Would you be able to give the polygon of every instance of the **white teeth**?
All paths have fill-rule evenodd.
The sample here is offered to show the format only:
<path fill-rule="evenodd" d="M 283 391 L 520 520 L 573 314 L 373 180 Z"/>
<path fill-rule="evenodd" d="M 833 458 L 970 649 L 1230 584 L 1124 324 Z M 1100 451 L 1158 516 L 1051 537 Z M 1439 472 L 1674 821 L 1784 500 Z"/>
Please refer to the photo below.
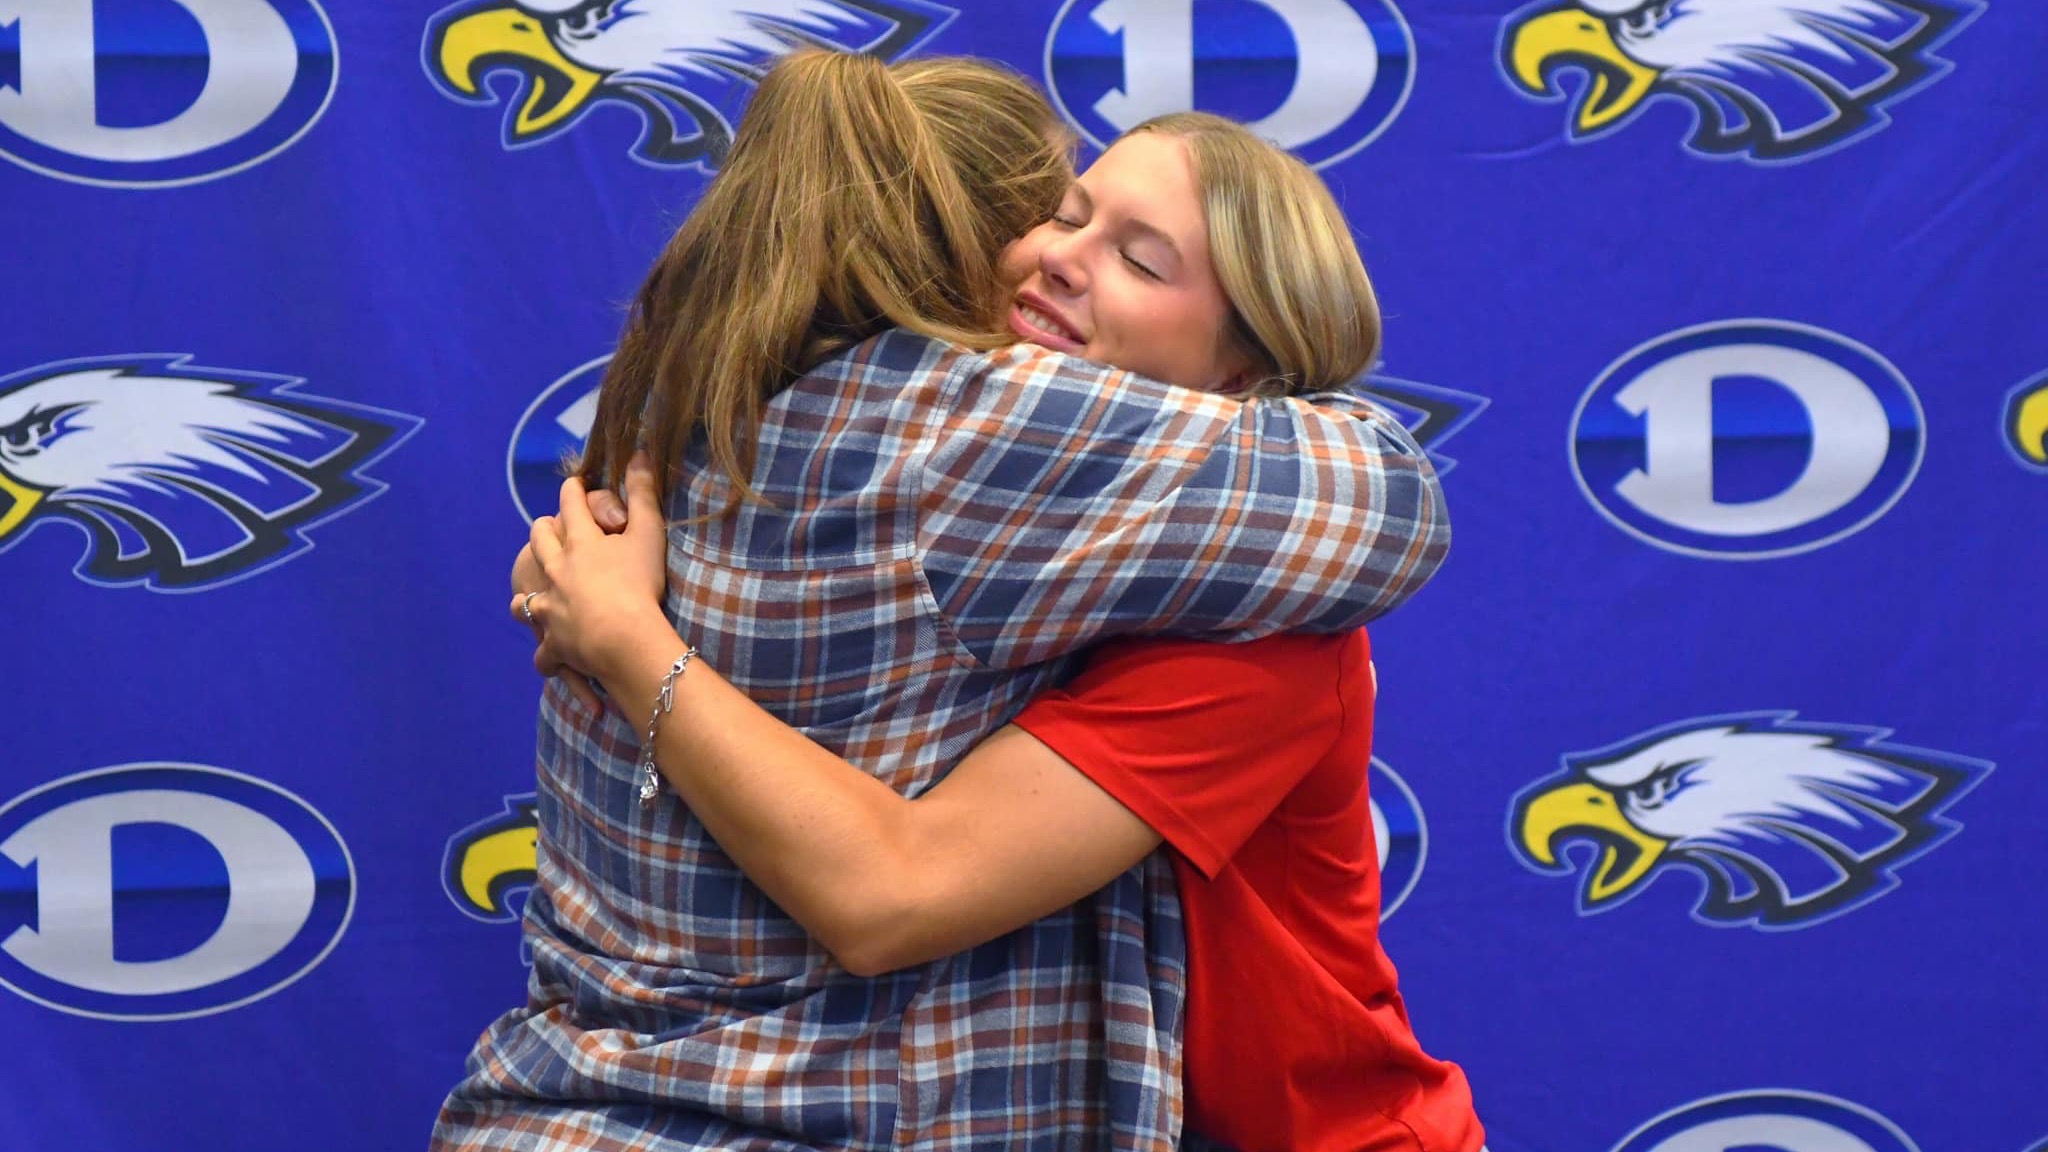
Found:
<path fill-rule="evenodd" d="M 1079 338 L 1055 318 L 1025 304 L 1019 303 L 1017 306 L 1020 313 L 1027 322 L 1038 328 L 1071 340 Z"/>

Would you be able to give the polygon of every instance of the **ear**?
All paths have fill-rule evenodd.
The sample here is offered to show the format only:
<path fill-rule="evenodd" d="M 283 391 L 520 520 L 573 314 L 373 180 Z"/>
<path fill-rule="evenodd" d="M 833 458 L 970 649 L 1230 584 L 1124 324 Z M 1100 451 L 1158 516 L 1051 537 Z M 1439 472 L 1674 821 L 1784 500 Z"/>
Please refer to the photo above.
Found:
<path fill-rule="evenodd" d="M 1257 368 L 1254 357 L 1247 353 L 1234 333 L 1226 333 L 1218 352 L 1217 366 L 1222 377 L 1208 390 L 1225 395 L 1247 397 L 1256 394 L 1258 387 L 1269 374 Z"/>
<path fill-rule="evenodd" d="M 1240 367 L 1206 390 L 1227 396 L 1236 397 L 1247 397 L 1249 388 L 1253 385 L 1254 378 L 1248 367 Z"/>

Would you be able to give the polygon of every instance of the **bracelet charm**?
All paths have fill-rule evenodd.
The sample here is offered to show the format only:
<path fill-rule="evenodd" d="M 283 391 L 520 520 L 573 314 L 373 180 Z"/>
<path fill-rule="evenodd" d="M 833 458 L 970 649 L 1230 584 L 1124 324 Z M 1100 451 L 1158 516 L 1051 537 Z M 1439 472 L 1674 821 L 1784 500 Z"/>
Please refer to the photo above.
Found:
<path fill-rule="evenodd" d="M 655 742 L 658 723 L 662 715 L 672 711 L 675 681 L 682 675 L 699 650 L 691 645 L 668 669 L 661 682 L 656 701 L 648 726 L 639 761 L 642 778 L 638 791 L 638 797 L 643 807 L 650 807 L 660 790 L 660 780 L 655 759 Z"/>

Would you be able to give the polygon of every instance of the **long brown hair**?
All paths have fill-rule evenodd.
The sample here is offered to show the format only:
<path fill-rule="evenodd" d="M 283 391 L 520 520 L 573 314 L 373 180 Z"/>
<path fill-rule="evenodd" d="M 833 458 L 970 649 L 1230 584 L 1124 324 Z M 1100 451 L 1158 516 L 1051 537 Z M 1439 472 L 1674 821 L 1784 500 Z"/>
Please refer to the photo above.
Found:
<path fill-rule="evenodd" d="M 1236 122 L 1198 111 L 1155 116 L 1130 131 L 1167 135 L 1184 143 L 1203 204 L 1210 252 L 1218 280 L 1232 306 L 1231 328 L 1235 343 L 1253 364 L 1248 393 L 1268 395 L 1320 391 L 1344 387 L 1375 363 L 1380 346 L 1381 318 L 1376 296 L 1345 217 L 1323 180 L 1304 162 Z"/>
<path fill-rule="evenodd" d="M 731 479 L 732 499 L 721 512 L 757 495 L 750 482 L 765 401 L 828 356 L 894 326 L 980 349 L 1008 343 L 996 273 L 1002 248 L 1053 213 L 1073 175 L 1063 134 L 1044 96 L 1019 76 L 983 61 L 926 57 L 890 66 L 868 56 L 806 50 L 781 60 L 765 75 L 741 122 L 722 169 L 660 256 L 640 290 L 605 380 L 579 475 L 593 485 L 616 483 L 636 445 L 648 449 L 663 484 L 670 487 L 692 436 L 703 435 L 711 464 Z"/>

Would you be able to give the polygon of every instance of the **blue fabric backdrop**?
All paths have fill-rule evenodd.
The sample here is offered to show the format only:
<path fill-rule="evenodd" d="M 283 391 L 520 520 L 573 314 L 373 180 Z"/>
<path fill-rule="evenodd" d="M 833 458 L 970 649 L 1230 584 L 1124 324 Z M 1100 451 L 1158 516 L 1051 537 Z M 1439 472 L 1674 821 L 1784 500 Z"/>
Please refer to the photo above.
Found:
<path fill-rule="evenodd" d="M 1392 913 L 1386 931 L 1425 1044 L 1468 1068 L 1496 1152 L 2028 1152 L 2048 1139 L 2048 1003 L 2034 977 L 2048 934 L 2041 898 L 2048 479 L 2048 335 L 2043 330 L 2048 17 L 2011 0 L 1549 0 L 1524 8 L 1462 0 L 891 0 L 470 0 L 452 7 L 283 0 L 0 0 L 0 561 L 9 685 L 0 705 L 0 1149 L 416 1148 L 481 1025 L 523 994 L 516 914 L 532 862 L 530 641 L 505 615 L 507 565 L 556 457 L 578 441 L 624 299 L 713 169 L 757 69 L 795 35 L 855 51 L 983 53 L 1043 80 L 1080 133 L 1100 143 L 1146 114 L 1192 104 L 1248 119 L 1322 168 L 1361 238 L 1389 319 L 1381 392 L 1444 461 L 1458 542 L 1435 585 L 1374 631 L 1382 688 L 1375 782 Z"/>

